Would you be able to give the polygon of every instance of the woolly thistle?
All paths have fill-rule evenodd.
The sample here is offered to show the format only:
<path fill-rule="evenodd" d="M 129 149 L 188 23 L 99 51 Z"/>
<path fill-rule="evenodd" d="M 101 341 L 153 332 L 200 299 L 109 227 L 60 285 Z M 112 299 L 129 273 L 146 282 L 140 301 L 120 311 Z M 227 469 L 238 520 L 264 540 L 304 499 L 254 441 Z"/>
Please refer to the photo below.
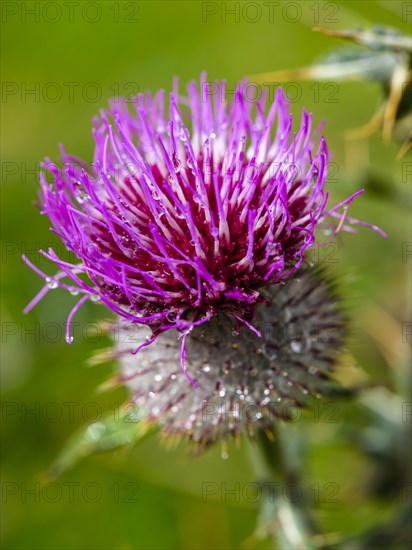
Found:
<path fill-rule="evenodd" d="M 47 283 L 25 310 L 32 308 L 50 289 L 60 287 L 82 296 L 68 317 L 67 341 L 71 343 L 70 323 L 78 308 L 88 300 L 100 300 L 127 324 L 143 326 L 145 338 L 133 349 L 120 348 L 124 373 L 138 402 L 142 401 L 150 416 L 161 419 L 168 432 L 188 431 L 196 441 L 213 441 L 219 433 L 238 432 L 239 422 L 235 418 L 223 421 L 218 413 L 207 426 L 197 422 L 205 404 L 230 407 L 250 403 L 265 407 L 258 419 L 267 426 L 268 412 L 276 417 L 287 417 L 284 407 L 266 401 L 272 398 L 299 403 L 303 396 L 314 391 L 314 380 L 330 368 L 335 352 L 332 343 L 317 343 L 306 332 L 318 322 L 342 326 L 336 307 L 321 278 L 306 271 L 297 279 L 306 249 L 314 243 L 316 226 L 353 231 L 353 223 L 380 229 L 347 216 L 347 207 L 360 191 L 333 207 L 327 207 L 328 195 L 325 189 L 329 156 L 325 140 L 320 134 L 321 127 L 312 132 L 312 115 L 303 110 L 300 129 L 292 133 L 292 117 L 280 88 L 265 116 L 266 97 L 254 102 L 247 101 L 240 85 L 229 105 L 225 99 L 225 83 L 208 83 L 202 75 L 200 90 L 192 82 L 185 97 L 176 90 L 170 95 L 169 115 L 166 119 L 164 93 L 138 95 L 130 106 L 114 101 L 108 113 L 102 110 L 94 125 L 95 151 L 91 166 L 61 150 L 62 167 L 46 159 L 41 176 L 41 211 L 51 219 L 53 230 L 80 262 L 76 265 L 60 259 L 52 249 L 42 253 L 61 269 L 52 279 L 24 259 Z M 306 330 L 301 339 L 283 343 L 278 331 L 296 319 Z M 207 332 L 218 330 L 218 343 L 212 344 Z M 264 331 L 265 322 L 275 330 L 270 337 Z M 178 362 L 188 380 L 177 369 Z"/>

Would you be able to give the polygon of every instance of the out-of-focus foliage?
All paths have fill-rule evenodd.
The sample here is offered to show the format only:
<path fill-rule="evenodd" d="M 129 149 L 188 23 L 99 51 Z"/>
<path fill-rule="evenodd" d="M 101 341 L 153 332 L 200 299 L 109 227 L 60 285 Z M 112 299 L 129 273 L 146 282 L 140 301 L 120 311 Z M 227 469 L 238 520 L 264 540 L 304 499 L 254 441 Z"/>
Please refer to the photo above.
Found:
<path fill-rule="evenodd" d="M 170 88 L 173 76 L 179 75 L 182 86 L 205 69 L 210 79 L 227 78 L 229 91 L 245 75 L 308 66 L 332 47 L 333 39 L 310 30 L 314 26 L 335 30 L 379 24 L 395 27 L 407 33 L 411 22 L 410 2 L 328 2 L 280 3 L 273 13 L 261 2 L 252 14 L 242 2 L 100 1 L 83 11 L 80 5 L 71 16 L 67 6 L 57 22 L 48 2 L 2 2 L 2 219 L 2 532 L 4 549 L 143 549 L 271 548 L 273 541 L 259 537 L 274 528 L 266 522 L 262 505 L 259 528 L 254 537 L 257 510 L 264 502 L 249 484 L 256 480 L 245 445 L 229 447 L 229 460 L 222 460 L 218 447 L 195 459 L 180 445 L 170 448 L 148 434 L 135 447 L 116 448 L 112 439 L 102 441 L 108 452 L 63 464 L 70 467 L 54 478 L 50 469 L 66 445 L 84 431 L 97 444 L 105 421 L 121 426 L 126 441 L 130 441 L 128 428 L 116 411 L 128 399 L 125 390 L 97 391 L 115 370 L 115 363 L 87 367 L 88 358 L 111 343 L 97 325 L 108 314 L 102 306 L 88 303 L 77 316 L 72 347 L 64 339 L 66 316 L 76 298 L 53 291 L 26 317 L 21 310 L 39 289 L 42 282 L 20 261 L 23 252 L 46 271 L 51 268 L 35 251 L 52 246 L 62 253 L 58 239 L 48 231 L 48 222 L 33 205 L 38 192 L 37 163 L 47 156 L 56 158 L 60 141 L 71 152 L 92 162 L 91 118 L 108 100 L 146 89 Z M 409 458 L 410 379 L 408 361 L 411 337 L 408 322 L 407 284 L 411 265 L 409 190 L 412 167 L 410 152 L 397 161 L 398 143 L 385 144 L 378 133 L 358 142 L 345 140 L 344 133 L 370 120 L 381 100 L 381 90 L 372 81 L 343 82 L 331 77 L 325 81 L 288 82 L 283 86 L 296 114 L 304 106 L 326 120 L 325 135 L 335 155 L 331 160 L 329 188 L 333 203 L 364 186 L 367 192 L 350 206 L 352 215 L 380 226 L 389 235 L 387 240 L 364 228 L 356 235 L 337 236 L 331 249 L 321 245 L 313 251 L 314 261 L 325 263 L 338 276 L 352 322 L 347 355 L 339 375 L 345 385 L 375 385 L 353 399 L 326 401 L 283 430 L 285 439 L 293 442 L 297 431 L 304 448 L 298 484 L 310 504 L 315 522 L 328 537 L 320 540 L 330 545 L 369 530 L 362 540 L 346 547 L 388 548 L 388 536 L 392 535 L 391 548 L 405 548 L 405 505 L 411 500 Z M 40 10 L 39 17 L 22 12 L 23 6 Z M 263 83 L 256 83 L 250 94 L 261 94 Z M 286 487 L 285 507 L 292 498 Z"/>
<path fill-rule="evenodd" d="M 258 81 L 282 82 L 296 80 L 329 81 L 333 79 L 337 81 L 364 80 L 378 83 L 381 87 L 383 94 L 382 104 L 368 123 L 357 129 L 347 132 L 349 139 L 359 139 L 366 138 L 381 128 L 382 134 L 386 141 L 390 141 L 395 128 L 397 138 L 404 142 L 398 156 L 401 159 L 410 147 L 412 136 L 412 90 L 411 86 L 412 50 L 412 35 L 403 33 L 398 29 L 379 25 L 371 28 L 357 28 L 337 31 L 319 28 L 313 29 L 326 35 L 349 40 L 367 48 L 367 50 L 349 46 L 340 47 L 332 50 L 313 64 L 305 68 L 277 71 L 255 76 Z"/>

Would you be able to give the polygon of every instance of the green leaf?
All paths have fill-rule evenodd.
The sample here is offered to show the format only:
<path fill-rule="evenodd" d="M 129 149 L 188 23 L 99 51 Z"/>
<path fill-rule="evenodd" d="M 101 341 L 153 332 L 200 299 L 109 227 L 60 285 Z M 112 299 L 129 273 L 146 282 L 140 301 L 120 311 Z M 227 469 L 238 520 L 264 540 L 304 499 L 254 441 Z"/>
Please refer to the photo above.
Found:
<path fill-rule="evenodd" d="M 140 418 L 138 408 L 135 404 L 126 403 L 113 413 L 113 411 L 104 416 L 101 420 L 92 423 L 74 435 L 52 465 L 48 473 L 49 476 L 53 478 L 58 476 L 71 467 L 82 458 L 94 454 L 112 450 L 125 446 L 131 446 L 140 442 L 148 433 L 153 431 L 153 424 L 147 422 Z"/>

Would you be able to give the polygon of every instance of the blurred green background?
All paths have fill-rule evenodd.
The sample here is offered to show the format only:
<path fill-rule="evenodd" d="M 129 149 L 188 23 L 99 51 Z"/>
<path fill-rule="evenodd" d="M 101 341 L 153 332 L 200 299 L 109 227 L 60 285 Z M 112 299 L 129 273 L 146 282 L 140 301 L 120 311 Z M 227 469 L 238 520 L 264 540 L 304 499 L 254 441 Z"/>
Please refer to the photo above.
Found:
<path fill-rule="evenodd" d="M 111 97 L 143 90 L 170 89 L 172 78 L 178 74 L 182 87 L 206 69 L 209 80 L 225 78 L 231 87 L 245 75 L 306 65 L 339 42 L 311 31 L 317 25 L 335 29 L 381 23 L 408 31 L 411 19 L 404 2 L 274 2 L 272 22 L 267 2 L 114 1 L 95 2 L 2 2 L 2 88 L 1 139 L 2 178 L 1 225 L 2 251 L 2 546 L 5 550 L 128 549 L 201 549 L 270 548 L 272 542 L 250 539 L 255 527 L 257 503 L 243 494 L 243 488 L 254 479 L 244 447 L 231 447 L 229 460 L 221 460 L 219 447 L 193 459 L 182 444 L 170 450 L 153 435 L 136 447 L 85 458 L 61 475 L 45 493 L 46 473 L 72 434 L 128 398 L 124 388 L 104 393 L 96 390 L 116 368 L 111 364 L 87 367 L 87 359 L 97 350 L 110 345 L 110 340 L 100 334 L 97 323 L 108 315 L 103 307 L 87 303 L 76 316 L 73 346 L 66 345 L 63 328 L 75 298 L 62 291 L 51 292 L 28 316 L 21 312 L 43 283 L 21 260 L 22 252 L 50 274 L 54 271 L 35 251 L 53 245 L 61 252 L 58 240 L 48 231 L 49 223 L 34 206 L 38 190 L 38 163 L 45 157 L 58 158 L 58 143 L 64 143 L 67 151 L 92 161 L 91 119 Z M 405 255 L 410 238 L 409 208 L 410 156 L 396 162 L 398 144 L 384 145 L 379 134 L 364 142 L 344 143 L 343 132 L 368 122 L 378 104 L 381 92 L 375 84 L 350 82 L 337 84 L 336 102 L 330 102 L 324 87 L 316 97 L 312 83 L 301 83 L 291 111 L 298 114 L 304 105 L 314 113 L 315 120 L 327 119 L 325 133 L 337 170 L 329 186 L 332 205 L 363 186 L 368 191 L 351 206 L 351 215 L 381 226 L 388 234 L 388 240 L 362 227 L 357 235 L 343 235 L 338 242 L 337 264 L 330 266 L 338 275 L 355 321 L 345 377 L 357 380 L 367 375 L 377 386 L 375 413 L 360 403 L 338 403 L 335 421 L 328 422 L 322 409 L 319 421 L 305 420 L 309 444 L 303 488 L 318 487 L 321 493 L 314 506 L 315 515 L 329 534 L 353 534 L 393 517 L 404 503 L 405 487 L 403 468 L 408 440 L 388 442 L 394 453 L 382 464 L 378 449 L 389 448 L 382 439 L 398 436 L 408 394 L 404 368 L 409 350 L 401 335 L 407 319 L 407 281 L 412 260 Z M 212 483 L 216 494 L 204 497 L 204 483 Z M 328 499 L 328 483 L 337 484 L 335 499 Z M 377 458 L 361 450 L 371 440 Z M 238 19 L 223 10 L 237 9 Z M 379 432 L 379 421 L 387 427 Z"/>

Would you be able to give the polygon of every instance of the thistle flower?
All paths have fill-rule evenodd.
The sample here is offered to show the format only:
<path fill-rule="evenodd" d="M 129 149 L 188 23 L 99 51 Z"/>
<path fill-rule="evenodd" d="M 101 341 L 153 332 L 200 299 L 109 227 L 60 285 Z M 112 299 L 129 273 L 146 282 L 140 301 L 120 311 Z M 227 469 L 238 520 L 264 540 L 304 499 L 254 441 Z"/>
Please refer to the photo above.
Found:
<path fill-rule="evenodd" d="M 169 342 L 166 330 L 180 333 L 180 363 L 188 379 L 197 386 L 186 368 L 186 340 L 194 329 L 225 315 L 234 323 L 234 330 L 239 336 L 241 327 L 246 327 L 260 338 L 262 334 L 254 321 L 257 306 L 266 301 L 263 290 L 287 280 L 302 266 L 304 251 L 314 242 L 316 226 L 327 223 L 326 218 L 337 219 L 337 229 L 353 230 L 352 223 L 364 223 L 347 216 L 348 205 L 362 190 L 332 208 L 326 208 L 328 195 L 325 189 L 329 152 L 319 129 L 312 133 L 312 115 L 303 111 L 300 129 L 292 134 L 292 119 L 281 88 L 265 116 L 265 97 L 255 103 L 247 102 L 239 88 L 229 106 L 225 101 L 225 83 L 209 85 L 203 75 L 199 91 L 195 82 L 189 85 L 187 96 L 181 96 L 176 88 L 170 96 L 169 114 L 166 119 L 164 93 L 138 95 L 130 110 L 125 103 L 113 103 L 108 113 L 102 110 L 94 125 L 95 151 L 92 166 L 61 150 L 62 166 L 58 167 L 47 158 L 41 177 L 42 212 L 48 216 L 64 244 L 79 260 L 78 265 L 62 261 L 51 248 L 42 254 L 61 269 L 52 279 L 26 260 L 48 283 L 27 307 L 27 312 L 52 288 L 59 287 L 83 295 L 68 316 L 66 340 L 71 343 L 70 323 L 78 308 L 88 300 L 100 300 L 126 322 L 148 326 L 148 338 L 131 353 L 151 344 L 161 335 Z M 46 173 L 50 173 L 54 182 L 48 183 Z"/>

